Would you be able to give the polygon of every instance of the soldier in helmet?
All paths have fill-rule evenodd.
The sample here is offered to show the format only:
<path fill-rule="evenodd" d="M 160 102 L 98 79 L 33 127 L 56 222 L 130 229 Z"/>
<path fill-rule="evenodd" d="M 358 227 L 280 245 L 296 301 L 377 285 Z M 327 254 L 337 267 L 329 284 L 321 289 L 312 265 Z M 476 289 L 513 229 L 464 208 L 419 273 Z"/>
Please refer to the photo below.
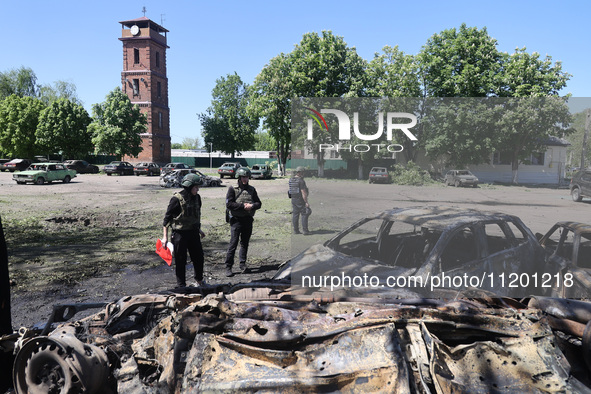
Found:
<path fill-rule="evenodd" d="M 261 208 L 262 204 L 254 187 L 248 184 L 251 174 L 250 169 L 242 167 L 237 170 L 238 181 L 237 186 L 229 186 L 226 197 L 226 206 L 230 215 L 231 237 L 225 262 L 226 270 L 226 276 L 233 276 L 232 268 L 237 247 L 240 241 L 239 261 L 240 263 L 240 271 L 243 273 L 247 272 L 246 260 L 249 242 L 252 233 L 255 211 Z"/>
<path fill-rule="evenodd" d="M 194 275 L 197 285 L 203 285 L 203 275 L 204 255 L 201 240 L 205 235 L 201 228 L 201 198 L 198 193 L 202 180 L 200 176 L 196 174 L 188 174 L 183 178 L 181 184 L 184 189 L 174 194 L 169 203 L 163 222 L 163 239 L 168 241 L 168 228 L 172 227 L 172 243 L 174 246 L 175 268 L 176 278 L 178 287 L 186 287 L 186 273 L 187 251 L 189 254 L 194 266 Z"/>
<path fill-rule="evenodd" d="M 295 175 L 290 178 L 288 195 L 292 203 L 292 225 L 294 234 L 301 234 L 299 230 L 299 218 L 301 215 L 301 221 L 303 233 L 305 236 L 310 234 L 308 227 L 308 219 L 311 213 L 312 212 L 308 202 L 308 189 L 304 179 L 304 167 L 300 166 L 296 168 Z"/>

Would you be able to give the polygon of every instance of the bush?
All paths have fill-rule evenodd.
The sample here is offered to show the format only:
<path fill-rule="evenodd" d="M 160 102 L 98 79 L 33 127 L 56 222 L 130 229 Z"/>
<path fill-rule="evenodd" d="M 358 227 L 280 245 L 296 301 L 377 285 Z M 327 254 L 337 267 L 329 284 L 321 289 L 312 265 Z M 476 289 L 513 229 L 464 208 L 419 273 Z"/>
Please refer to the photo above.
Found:
<path fill-rule="evenodd" d="M 406 164 L 406 166 L 398 164 L 394 165 L 393 169 L 390 173 L 393 183 L 403 185 L 413 185 L 418 186 L 435 183 L 435 182 L 430 176 L 428 172 L 422 169 L 417 165 L 411 161 Z"/>

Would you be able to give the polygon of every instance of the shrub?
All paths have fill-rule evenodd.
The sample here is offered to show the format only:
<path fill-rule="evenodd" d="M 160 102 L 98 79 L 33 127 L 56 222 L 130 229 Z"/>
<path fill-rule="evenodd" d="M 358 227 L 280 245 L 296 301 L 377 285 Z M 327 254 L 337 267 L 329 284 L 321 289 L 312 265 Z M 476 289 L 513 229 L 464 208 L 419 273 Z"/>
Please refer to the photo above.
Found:
<path fill-rule="evenodd" d="M 394 165 L 393 169 L 390 173 L 393 183 L 403 185 L 413 185 L 418 186 L 435 183 L 435 182 L 430 176 L 428 172 L 422 169 L 412 161 L 409 161 L 406 166 L 398 164 Z"/>

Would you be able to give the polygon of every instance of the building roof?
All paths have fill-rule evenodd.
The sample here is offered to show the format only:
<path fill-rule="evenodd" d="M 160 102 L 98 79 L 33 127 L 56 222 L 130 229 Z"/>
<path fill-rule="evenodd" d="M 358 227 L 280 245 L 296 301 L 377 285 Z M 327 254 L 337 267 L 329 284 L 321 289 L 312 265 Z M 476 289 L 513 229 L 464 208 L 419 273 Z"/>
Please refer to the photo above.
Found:
<path fill-rule="evenodd" d="M 118 22 L 120 23 L 124 26 L 129 28 L 135 24 L 136 24 L 141 27 L 144 27 L 151 26 L 156 30 L 160 32 L 169 32 L 169 31 L 160 25 L 155 22 L 144 16 L 142 17 L 130 20 L 122 21 Z"/>

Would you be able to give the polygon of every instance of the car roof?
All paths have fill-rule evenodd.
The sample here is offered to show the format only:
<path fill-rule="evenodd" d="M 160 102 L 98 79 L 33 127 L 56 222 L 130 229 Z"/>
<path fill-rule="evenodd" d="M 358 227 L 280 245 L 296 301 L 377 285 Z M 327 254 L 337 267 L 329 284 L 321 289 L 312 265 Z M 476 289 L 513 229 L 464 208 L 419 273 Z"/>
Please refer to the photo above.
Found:
<path fill-rule="evenodd" d="M 393 221 L 401 221 L 423 227 L 443 229 L 453 225 L 467 224 L 479 221 L 508 220 L 518 219 L 515 216 L 502 213 L 479 211 L 468 209 L 460 209 L 452 207 L 413 207 L 411 208 L 397 208 L 379 213 L 374 217 L 376 218 Z"/>
<path fill-rule="evenodd" d="M 591 225 L 589 224 L 579 222 L 567 221 L 560 221 L 555 224 L 555 226 L 560 226 L 568 228 L 573 230 L 574 232 L 579 233 L 584 233 L 591 232 Z"/>

